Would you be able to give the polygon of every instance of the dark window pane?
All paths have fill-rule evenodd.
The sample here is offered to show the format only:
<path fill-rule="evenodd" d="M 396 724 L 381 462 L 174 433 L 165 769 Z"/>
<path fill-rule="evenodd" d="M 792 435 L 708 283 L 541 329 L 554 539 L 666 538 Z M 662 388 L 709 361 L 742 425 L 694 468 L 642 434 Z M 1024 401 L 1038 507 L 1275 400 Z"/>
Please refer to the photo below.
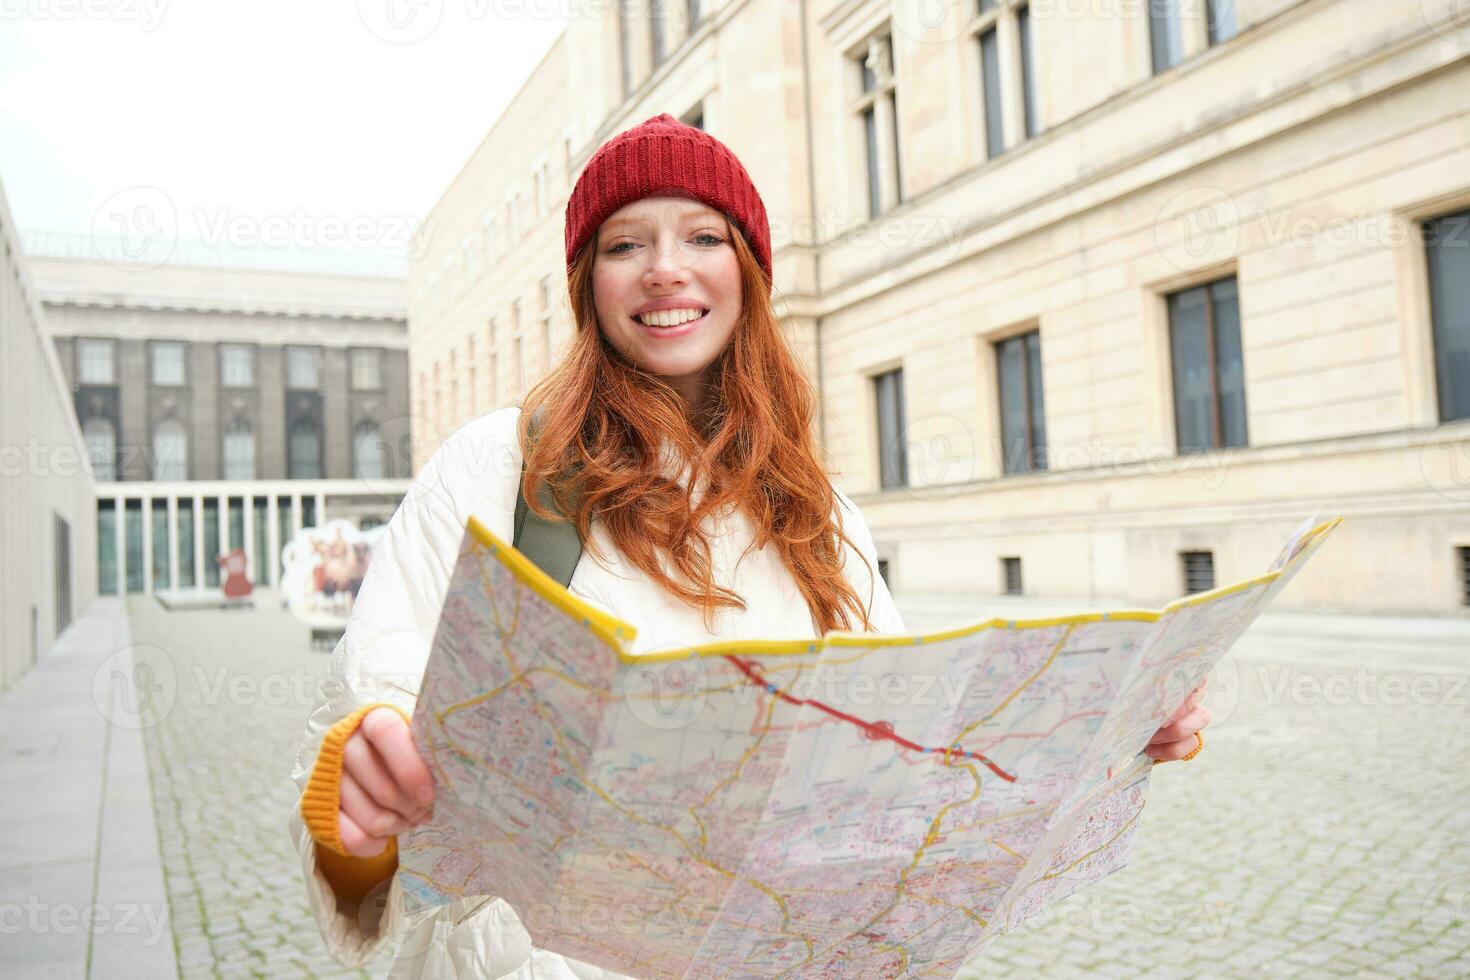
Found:
<path fill-rule="evenodd" d="M 1248 444 L 1244 378 L 1241 344 L 1239 309 L 1236 280 L 1232 277 L 1213 283 L 1209 288 L 1212 306 L 1218 380 L 1221 445 L 1228 447 L 1244 446 Z"/>
<path fill-rule="evenodd" d="M 1002 557 L 1005 591 L 1006 595 L 1023 595 L 1023 586 L 1021 560 L 1019 557 Z"/>
<path fill-rule="evenodd" d="M 1181 553 L 1185 590 L 1186 594 L 1192 594 L 1209 591 L 1215 588 L 1215 578 L 1212 551 L 1190 551 Z"/>
<path fill-rule="evenodd" d="M 321 438 L 319 430 L 314 423 L 306 419 L 300 419 L 292 425 L 289 438 L 289 477 L 293 479 L 321 479 Z"/>
<path fill-rule="evenodd" d="M 1028 5 L 1018 8 L 1017 17 L 1022 68 L 1025 134 L 1028 138 L 1033 137 L 1039 132 L 1038 111 L 1034 59 L 1032 50 L 1031 31 Z"/>
<path fill-rule="evenodd" d="M 1174 66 L 1182 60 L 1182 34 L 1179 7 L 1179 0 L 1149 0 L 1150 32 L 1153 70 L 1156 74 Z"/>
<path fill-rule="evenodd" d="M 1031 469 L 1046 469 L 1046 434 L 1041 363 L 1041 348 L 1039 331 L 1025 335 L 1028 358 L 1027 390 L 1031 425 Z"/>
<path fill-rule="evenodd" d="M 154 590 L 169 588 L 169 565 L 167 500 L 157 499 L 152 502 L 151 525 L 152 540 L 151 544 L 152 558 L 152 571 Z"/>
<path fill-rule="evenodd" d="M 880 485 L 883 489 L 907 486 L 906 453 L 903 441 L 904 434 L 902 380 L 902 370 L 895 370 L 875 377 L 875 387 L 878 421 L 880 472 Z"/>
<path fill-rule="evenodd" d="M 1233 38 L 1238 32 L 1237 13 L 1237 0 L 1208 0 L 1208 20 L 1209 42 L 1212 46 Z"/>
<path fill-rule="evenodd" d="M 220 568 L 216 560 L 220 552 L 220 537 L 218 499 L 210 497 L 203 500 L 204 522 L 204 558 L 205 586 L 218 587 L 220 583 Z"/>
<path fill-rule="evenodd" d="M 870 216 L 877 217 L 882 211 L 877 136 L 875 110 L 870 106 L 863 114 L 866 141 L 870 211 Z"/>
<path fill-rule="evenodd" d="M 997 344 L 998 383 L 1000 398 L 1003 463 L 1004 472 L 1023 472 L 1029 469 L 1030 451 L 1027 428 L 1026 359 L 1023 337 L 1014 337 Z"/>
<path fill-rule="evenodd" d="M 992 28 L 981 34 L 980 41 L 987 149 L 987 156 L 993 158 L 1004 152 L 1003 124 L 999 56 L 996 30 Z"/>
<path fill-rule="evenodd" d="M 255 584 L 264 585 L 271 584 L 271 563 L 269 556 L 268 499 L 256 497 L 253 501 L 253 510 L 255 570 Z"/>
<path fill-rule="evenodd" d="M 899 145 L 899 121 L 896 91 L 890 93 L 888 97 L 891 111 L 890 116 L 892 123 L 893 159 L 896 201 L 900 203 L 904 200 L 901 163 Z"/>
<path fill-rule="evenodd" d="M 97 506 L 98 587 L 100 594 L 117 594 L 117 559 L 116 538 L 117 516 L 114 500 L 100 500 Z"/>
<path fill-rule="evenodd" d="M 1439 410 L 1441 422 L 1470 418 L 1470 210 L 1430 220 L 1424 224 L 1432 313 Z"/>
<path fill-rule="evenodd" d="M 243 549 L 246 545 L 244 527 L 244 510 L 243 499 L 238 497 L 232 497 L 228 499 L 229 513 L 229 546 L 231 551 L 237 548 Z"/>
<path fill-rule="evenodd" d="M 179 499 L 177 511 L 177 528 L 178 582 L 180 588 L 191 588 L 195 586 L 194 512 L 192 498 Z"/>
<path fill-rule="evenodd" d="M 996 8 L 998 0 L 979 0 L 979 11 L 983 13 Z"/>
<path fill-rule="evenodd" d="M 279 550 L 271 556 L 272 564 L 272 578 L 279 579 L 282 569 L 282 552 L 287 544 L 293 540 L 294 532 L 294 519 L 292 509 L 292 497 L 282 496 L 277 499 L 278 538 Z"/>
<path fill-rule="evenodd" d="M 1197 452 L 1213 447 L 1212 401 L 1213 395 L 1205 305 L 1206 294 L 1203 286 L 1171 295 L 1168 299 L 1177 443 L 1179 452 Z"/>
<path fill-rule="evenodd" d="M 145 553 L 142 520 L 142 500 L 128 500 L 125 505 L 126 588 L 129 593 L 142 592 L 144 585 L 144 569 Z"/>

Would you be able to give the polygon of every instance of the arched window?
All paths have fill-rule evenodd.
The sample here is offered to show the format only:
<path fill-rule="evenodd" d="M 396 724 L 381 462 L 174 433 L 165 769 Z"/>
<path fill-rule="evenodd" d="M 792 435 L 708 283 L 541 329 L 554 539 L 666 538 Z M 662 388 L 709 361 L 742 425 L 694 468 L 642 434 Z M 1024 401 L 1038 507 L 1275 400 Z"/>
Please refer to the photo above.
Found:
<path fill-rule="evenodd" d="M 307 418 L 300 418 L 291 425 L 289 436 L 289 477 L 295 479 L 318 479 L 322 478 L 321 453 L 321 436 L 314 422 Z"/>
<path fill-rule="evenodd" d="M 116 465 L 116 429 L 111 420 L 104 417 L 93 417 L 86 422 L 83 431 L 86 451 L 97 481 L 113 481 L 117 480 Z"/>
<path fill-rule="evenodd" d="M 159 481 L 188 479 L 187 438 L 183 426 L 175 419 L 166 419 L 155 427 L 153 439 L 153 478 Z"/>
<path fill-rule="evenodd" d="M 223 443 L 223 478 L 229 480 L 250 480 L 255 478 L 255 445 L 252 427 L 247 419 L 236 419 L 225 432 Z"/>
<path fill-rule="evenodd" d="M 384 446 L 376 425 L 370 422 L 364 421 L 358 425 L 354 433 L 354 476 L 359 479 L 381 479 L 384 475 Z"/>

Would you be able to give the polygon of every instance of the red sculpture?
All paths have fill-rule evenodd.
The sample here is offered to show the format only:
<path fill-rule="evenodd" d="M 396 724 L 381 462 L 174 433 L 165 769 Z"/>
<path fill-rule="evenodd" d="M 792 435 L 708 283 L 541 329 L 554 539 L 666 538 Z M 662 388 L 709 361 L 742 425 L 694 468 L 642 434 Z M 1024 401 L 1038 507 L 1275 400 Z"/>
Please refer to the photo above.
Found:
<path fill-rule="evenodd" d="M 237 599 L 250 595 L 254 587 L 246 575 L 247 561 L 244 549 L 237 548 L 217 557 L 217 563 L 226 571 L 226 578 L 222 588 L 226 597 Z"/>

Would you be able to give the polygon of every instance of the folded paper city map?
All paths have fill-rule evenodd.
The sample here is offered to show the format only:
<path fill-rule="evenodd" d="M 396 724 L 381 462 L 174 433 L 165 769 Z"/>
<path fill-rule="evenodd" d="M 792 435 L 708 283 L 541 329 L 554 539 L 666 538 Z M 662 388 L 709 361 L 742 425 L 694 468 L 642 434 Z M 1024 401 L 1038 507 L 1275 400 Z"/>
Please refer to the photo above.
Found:
<path fill-rule="evenodd" d="M 1179 600 L 1158 611 L 1112 611 L 1033 620 L 991 620 L 925 636 L 835 632 L 814 640 L 736 641 L 635 655 L 636 629 L 579 600 L 474 520 L 469 521 L 416 705 L 412 733 L 438 784 L 434 820 L 401 836 L 398 881 L 410 912 L 476 895 L 509 902 L 537 947 L 636 977 L 952 976 L 984 944 L 1045 906 L 1124 866 L 1131 852 L 1152 765 L 1143 748 L 1157 730 L 1336 526 L 1339 518 L 1297 528 L 1266 575 Z"/>

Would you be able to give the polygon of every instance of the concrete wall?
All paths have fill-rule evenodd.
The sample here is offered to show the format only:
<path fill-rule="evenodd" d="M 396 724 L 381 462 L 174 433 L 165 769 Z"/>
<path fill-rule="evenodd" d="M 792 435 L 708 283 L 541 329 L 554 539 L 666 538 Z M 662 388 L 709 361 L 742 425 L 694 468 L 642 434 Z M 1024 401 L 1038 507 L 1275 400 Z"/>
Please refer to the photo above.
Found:
<path fill-rule="evenodd" d="M 5 353 L 0 359 L 0 689 L 8 689 L 53 643 L 66 624 L 65 591 L 69 591 L 70 617 L 76 618 L 90 605 L 98 590 L 94 484 L 75 417 L 71 397 L 44 322 L 42 311 L 3 191 L 0 186 L 0 347 Z M 60 575 L 58 519 L 67 525 L 69 577 Z"/>

